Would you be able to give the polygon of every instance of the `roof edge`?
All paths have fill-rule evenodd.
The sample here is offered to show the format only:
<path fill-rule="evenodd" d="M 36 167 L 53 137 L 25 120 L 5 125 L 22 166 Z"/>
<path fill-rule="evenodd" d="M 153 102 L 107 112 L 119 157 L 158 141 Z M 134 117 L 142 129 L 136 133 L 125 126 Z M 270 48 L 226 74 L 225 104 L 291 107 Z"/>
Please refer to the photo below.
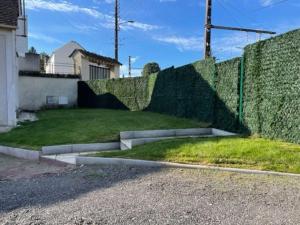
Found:
<path fill-rule="evenodd" d="M 4 24 L 0 24 L 0 28 L 12 29 L 16 30 L 17 28 L 17 26 L 8 25 Z"/>
<path fill-rule="evenodd" d="M 113 62 L 114 63 L 118 65 L 123 66 L 121 65 L 123 64 L 118 61 L 112 58 L 96 54 L 97 53 L 93 53 L 85 50 L 79 49 L 75 49 L 71 54 L 69 57 L 71 58 L 78 52 L 82 54 L 82 55 L 86 55 L 85 53 L 89 54 L 93 54 L 100 57 L 107 58 L 107 60 L 112 60 Z M 106 60 L 104 59 L 103 59 L 104 61 Z"/>

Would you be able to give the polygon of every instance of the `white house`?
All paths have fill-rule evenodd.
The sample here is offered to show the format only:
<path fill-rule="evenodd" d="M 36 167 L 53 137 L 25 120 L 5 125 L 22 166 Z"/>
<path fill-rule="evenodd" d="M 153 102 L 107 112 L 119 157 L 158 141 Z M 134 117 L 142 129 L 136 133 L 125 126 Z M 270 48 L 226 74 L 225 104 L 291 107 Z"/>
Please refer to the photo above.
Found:
<path fill-rule="evenodd" d="M 81 45 L 74 41 L 72 41 L 55 50 L 50 57 L 46 65 L 45 69 L 46 73 L 51 74 L 75 74 L 74 69 L 74 62 L 69 56 L 77 49 L 84 49 Z"/>
<path fill-rule="evenodd" d="M 27 34 L 25 30 L 26 24 L 27 23 L 24 11 L 24 2 L 21 0 L 1 0 L 0 5 L 0 128 L 0 132 L 4 130 L 7 127 L 15 126 L 17 121 L 16 114 L 18 106 L 18 56 L 24 56 L 27 49 Z"/>
<path fill-rule="evenodd" d="M 119 78 L 120 70 L 121 63 L 112 58 L 107 57 L 100 55 L 84 50 L 80 49 L 76 49 L 70 56 L 74 61 L 74 65 L 75 74 L 81 75 L 81 79 L 84 80 L 110 79 L 115 78 Z"/>

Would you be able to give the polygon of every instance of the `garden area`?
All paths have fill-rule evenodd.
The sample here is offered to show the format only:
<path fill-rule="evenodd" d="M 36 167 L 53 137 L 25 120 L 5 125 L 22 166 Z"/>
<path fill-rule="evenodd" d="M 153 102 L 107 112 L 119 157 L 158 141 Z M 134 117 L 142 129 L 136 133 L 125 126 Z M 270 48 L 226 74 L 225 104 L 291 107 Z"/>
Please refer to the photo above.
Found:
<path fill-rule="evenodd" d="M 37 113 L 39 120 L 32 122 L 26 122 L 22 123 L 16 128 L 7 133 L 0 134 L 0 145 L 29 149 L 40 150 L 44 146 L 71 144 L 82 144 L 93 143 L 114 142 L 120 140 L 119 133 L 122 131 L 195 128 L 199 128 L 210 127 L 210 124 L 190 119 L 178 118 L 173 116 L 162 114 L 142 111 L 136 112 L 120 110 L 98 109 L 57 109 L 55 110 L 41 111 Z M 100 152 L 91 156 L 100 157 L 125 158 L 183 163 L 209 165 L 228 167 L 253 169 L 295 173 L 300 173 L 300 145 L 281 141 L 255 137 L 246 137 L 240 136 L 238 137 L 188 138 L 171 139 L 139 146 L 127 151 Z"/>
<path fill-rule="evenodd" d="M 198 128 L 210 126 L 208 124 L 188 119 L 178 118 L 171 116 L 149 112 L 135 112 L 119 110 L 93 109 L 60 109 L 58 110 L 39 111 L 37 115 L 40 120 L 33 122 L 27 122 L 23 123 L 8 133 L 0 134 L 0 145 L 4 145 L 14 147 L 39 150 L 42 146 L 46 146 L 68 144 L 95 143 L 119 141 L 119 131 L 142 130 L 192 128 Z"/>

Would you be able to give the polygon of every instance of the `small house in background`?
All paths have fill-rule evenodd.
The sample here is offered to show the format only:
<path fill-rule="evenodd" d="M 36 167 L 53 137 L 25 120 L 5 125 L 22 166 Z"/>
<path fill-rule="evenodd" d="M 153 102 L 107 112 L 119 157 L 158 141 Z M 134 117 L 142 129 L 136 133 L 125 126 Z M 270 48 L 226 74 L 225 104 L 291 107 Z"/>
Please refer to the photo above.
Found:
<path fill-rule="evenodd" d="M 74 62 L 74 66 L 75 74 L 81 75 L 82 80 L 89 80 L 106 79 L 119 78 L 120 70 L 121 63 L 112 58 L 107 57 L 103 56 L 81 49 L 76 49 L 70 56 L 70 58 L 72 58 Z"/>
<path fill-rule="evenodd" d="M 50 57 L 47 62 L 45 68 L 45 72 L 48 74 L 75 74 L 74 69 L 74 61 L 69 56 L 77 49 L 84 49 L 81 45 L 74 41 L 70 41 L 70 42 L 55 50 Z"/>

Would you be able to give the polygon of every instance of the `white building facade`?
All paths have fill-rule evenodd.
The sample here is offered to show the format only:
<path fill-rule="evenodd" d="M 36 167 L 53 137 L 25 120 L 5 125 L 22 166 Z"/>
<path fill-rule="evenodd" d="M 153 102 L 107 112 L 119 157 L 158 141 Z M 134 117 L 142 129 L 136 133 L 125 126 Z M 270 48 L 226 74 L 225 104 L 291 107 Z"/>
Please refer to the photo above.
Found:
<path fill-rule="evenodd" d="M 75 41 L 71 41 L 53 52 L 48 61 L 45 68 L 46 73 L 51 74 L 75 74 L 74 67 L 74 63 L 73 59 L 69 57 L 75 49 L 82 49 L 83 51 L 83 47 Z"/>
<path fill-rule="evenodd" d="M 25 55 L 28 46 L 27 37 L 27 33 L 25 30 L 27 23 L 23 6 L 24 6 L 24 1 L 20 0 L 1 0 L 0 5 L 0 132 L 6 127 L 12 127 L 16 125 L 17 121 L 18 97 L 18 56 Z"/>

